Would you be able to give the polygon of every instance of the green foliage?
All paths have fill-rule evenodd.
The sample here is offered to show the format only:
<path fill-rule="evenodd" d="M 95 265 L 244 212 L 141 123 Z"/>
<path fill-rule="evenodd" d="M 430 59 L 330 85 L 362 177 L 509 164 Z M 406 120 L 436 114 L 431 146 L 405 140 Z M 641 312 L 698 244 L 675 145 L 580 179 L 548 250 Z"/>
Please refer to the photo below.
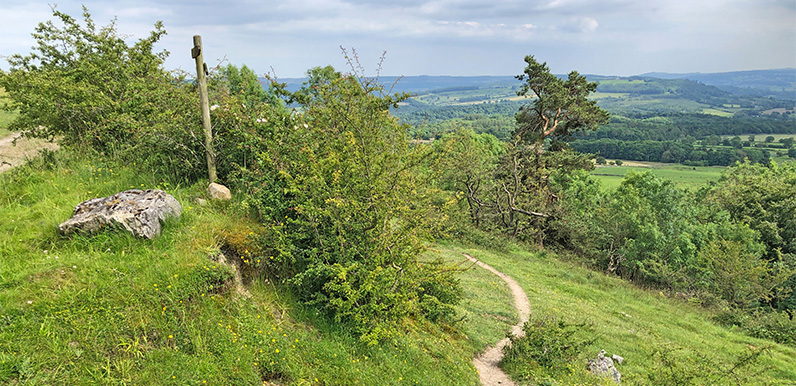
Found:
<path fill-rule="evenodd" d="M 510 344 L 506 345 L 503 350 L 505 355 L 500 364 L 513 378 L 525 382 L 534 382 L 531 384 L 543 384 L 542 381 L 548 378 L 563 378 L 578 373 L 585 373 L 585 370 L 578 361 L 579 356 L 594 343 L 594 339 L 585 337 L 595 333 L 593 327 L 585 324 L 573 324 L 563 321 L 552 315 L 545 315 L 534 319 L 525 323 L 522 328 L 525 335 L 522 337 L 510 336 Z"/>
<path fill-rule="evenodd" d="M 796 307 L 796 231 L 796 189 L 796 164 L 792 163 L 779 164 L 772 162 L 768 167 L 757 164 L 743 163 L 727 170 L 717 185 L 713 187 L 708 195 L 708 200 L 727 211 L 733 219 L 747 224 L 760 234 L 760 240 L 766 247 L 764 258 L 777 278 L 771 285 L 770 290 L 774 292 L 768 302 L 776 309 L 793 311 Z"/>
<path fill-rule="evenodd" d="M 759 258 L 760 251 L 749 251 L 740 241 L 712 240 L 699 251 L 699 260 L 702 265 L 702 276 L 706 286 L 710 292 L 715 293 L 735 307 L 740 308 L 745 308 L 757 301 L 769 296 L 770 288 L 766 285 L 768 269 L 765 262 Z"/>
<path fill-rule="evenodd" d="M 783 264 L 771 263 L 765 259 L 766 245 L 759 241 L 760 234 L 753 227 L 732 218 L 728 212 L 706 205 L 705 191 L 695 194 L 678 189 L 671 181 L 659 179 L 650 172 L 638 173 L 630 172 L 615 192 L 604 192 L 587 174 L 575 175 L 569 180 L 554 180 L 558 192 L 562 198 L 561 209 L 550 223 L 550 241 L 575 252 L 580 258 L 601 269 L 645 285 L 651 285 L 694 296 L 706 305 L 724 304 L 740 312 L 758 306 L 760 302 L 778 298 L 788 291 L 782 287 L 791 273 Z"/>
<path fill-rule="evenodd" d="M 470 222 L 477 227 L 481 226 L 482 215 L 481 210 L 486 205 L 482 200 L 485 193 L 494 190 L 494 182 L 492 175 L 499 158 L 505 151 L 505 146 L 493 136 L 488 134 L 475 134 L 472 130 L 459 129 L 445 135 L 433 143 L 433 155 L 431 163 L 440 179 L 439 186 L 443 189 L 453 192 L 457 200 L 462 201 L 466 199 Z"/>
<path fill-rule="evenodd" d="M 189 178 L 199 175 L 204 153 L 197 135 L 199 124 L 193 87 L 182 77 L 169 74 L 161 67 L 167 53 L 152 53 L 153 46 L 166 32 L 159 21 L 150 35 L 129 46 L 116 30 L 115 21 L 98 29 L 85 7 L 82 22 L 60 11 L 53 10 L 54 21 L 39 23 L 33 36 L 37 44 L 29 55 L 12 55 L 8 57 L 11 70 L 0 72 L 0 86 L 6 90 L 11 99 L 3 108 L 20 111 L 18 117 L 9 125 L 9 129 L 23 132 L 29 136 L 53 138 L 58 136 L 60 144 L 82 150 L 127 156 L 129 160 L 144 160 L 156 171 Z"/>
<path fill-rule="evenodd" d="M 589 130 L 594 130 L 600 125 L 608 122 L 609 114 L 597 106 L 596 101 L 586 99 L 590 94 L 596 91 L 597 83 L 588 81 L 576 71 L 570 72 L 568 79 L 564 81 L 551 73 L 546 63 L 540 63 L 531 55 L 524 57 L 527 65 L 522 75 L 517 76 L 517 79 L 525 82 L 517 93 L 521 96 L 536 97 L 531 103 L 521 108 L 516 117 L 518 125 L 515 135 L 527 143 L 534 143 L 539 142 L 551 135 L 561 138 L 567 138 L 580 131 Z"/>
<path fill-rule="evenodd" d="M 410 147 L 407 131 L 387 111 L 406 96 L 389 96 L 376 82 L 350 75 L 344 75 L 328 69 L 313 69 L 307 86 L 290 99 L 301 104 L 302 114 L 289 115 L 278 109 L 236 109 L 231 102 L 217 109 L 222 125 L 219 137 L 227 154 L 221 169 L 228 170 L 231 182 L 248 193 L 245 203 L 257 212 L 266 229 L 262 236 L 264 250 L 271 251 L 265 263 L 277 277 L 292 286 L 301 300 L 314 305 L 339 322 L 344 322 L 370 344 L 397 337 L 403 319 L 426 317 L 430 320 L 443 321 L 453 316 L 453 306 L 459 297 L 455 270 L 447 270 L 437 262 L 418 260 L 439 220 L 427 201 L 431 192 L 424 186 L 418 167 L 430 151 L 424 147 Z"/>
<path fill-rule="evenodd" d="M 730 386 L 752 384 L 770 385 L 775 383 L 760 378 L 760 374 L 766 373 L 767 369 L 760 365 L 760 357 L 770 352 L 770 347 L 757 348 L 749 347 L 747 352 L 740 352 L 731 363 L 719 363 L 700 353 L 689 353 L 684 348 L 671 344 L 666 344 L 656 348 L 652 354 L 658 364 L 650 370 L 639 384 L 652 386 L 659 385 L 685 386 L 692 385 L 725 385 Z"/>
<path fill-rule="evenodd" d="M 274 85 L 269 83 L 267 91 L 262 85 L 256 73 L 244 64 L 239 68 L 231 64 L 219 68 L 218 74 L 214 74 L 213 81 L 217 83 L 214 87 L 227 91 L 232 95 L 238 95 L 246 107 L 254 107 L 263 103 L 268 103 L 274 105 L 280 105 Z"/>
<path fill-rule="evenodd" d="M 770 151 L 747 147 L 743 148 L 740 143 L 733 144 L 734 148 L 728 142 L 727 147 L 709 148 L 681 141 L 626 140 L 607 138 L 598 139 L 580 139 L 572 142 L 571 146 L 575 149 L 582 152 L 598 153 L 603 156 L 631 160 L 650 162 L 679 163 L 692 166 L 729 166 L 746 159 L 753 163 L 769 164 L 770 159 Z"/>

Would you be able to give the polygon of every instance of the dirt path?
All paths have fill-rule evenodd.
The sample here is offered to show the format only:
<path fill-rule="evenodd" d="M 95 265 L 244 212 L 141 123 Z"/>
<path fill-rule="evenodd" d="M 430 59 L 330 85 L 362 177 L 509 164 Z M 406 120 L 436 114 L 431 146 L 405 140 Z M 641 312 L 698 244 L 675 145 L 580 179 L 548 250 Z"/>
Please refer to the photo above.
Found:
<path fill-rule="evenodd" d="M 38 139 L 19 138 L 14 144 L 14 139 L 19 137 L 19 133 L 13 133 L 10 136 L 0 139 L 0 173 L 4 172 L 14 167 L 24 163 L 30 158 L 36 156 L 39 150 L 45 148 L 53 150 L 58 148 L 57 144 L 49 141 Z"/>
<path fill-rule="evenodd" d="M 509 338 L 504 338 L 493 346 L 489 347 L 482 353 L 473 359 L 473 364 L 478 371 L 481 381 L 484 386 L 504 386 L 508 385 L 513 386 L 516 384 L 497 366 L 503 356 L 502 350 L 509 342 Z M 516 281 L 507 275 L 480 261 L 465 252 L 464 256 L 478 265 L 488 270 L 503 279 L 508 285 L 511 291 L 513 298 L 515 307 L 518 313 L 520 320 L 518 324 L 512 327 L 512 334 L 516 336 L 523 336 L 522 325 L 529 319 L 530 307 L 529 301 L 524 291 Z"/>

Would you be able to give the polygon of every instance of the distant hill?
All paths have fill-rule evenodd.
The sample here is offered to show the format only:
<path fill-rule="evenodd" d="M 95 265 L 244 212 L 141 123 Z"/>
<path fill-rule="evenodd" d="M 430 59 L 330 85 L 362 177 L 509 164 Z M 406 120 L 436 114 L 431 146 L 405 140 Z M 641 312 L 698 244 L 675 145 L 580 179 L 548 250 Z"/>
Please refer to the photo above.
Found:
<path fill-rule="evenodd" d="M 672 73 L 652 72 L 643 74 L 639 76 L 663 79 L 687 79 L 710 85 L 739 96 L 757 96 L 796 100 L 796 68 L 787 68 L 783 69 L 759 70 L 714 73 Z"/>
<path fill-rule="evenodd" d="M 431 91 L 439 92 L 452 91 L 458 91 L 488 87 L 509 86 L 519 84 L 519 81 L 513 76 L 423 76 L 382 76 L 379 79 L 383 85 L 394 92 L 424 93 Z M 288 90 L 293 91 L 298 90 L 307 78 L 279 78 L 279 82 L 286 83 Z"/>
<path fill-rule="evenodd" d="M 769 97 L 788 100 L 796 100 L 796 67 L 785 69 L 759 70 L 716 73 L 673 73 L 651 72 L 631 77 L 622 77 L 598 75 L 587 75 L 588 79 L 602 84 L 606 81 L 622 79 L 636 79 L 689 80 L 710 86 L 736 96 L 763 97 Z M 441 93 L 493 88 L 515 89 L 520 83 L 514 76 L 427 76 L 383 76 L 379 79 L 386 87 L 394 92 L 407 92 L 421 95 L 431 93 L 437 94 Z M 288 84 L 288 90 L 294 91 L 299 89 L 306 78 L 283 78 L 278 81 Z"/>

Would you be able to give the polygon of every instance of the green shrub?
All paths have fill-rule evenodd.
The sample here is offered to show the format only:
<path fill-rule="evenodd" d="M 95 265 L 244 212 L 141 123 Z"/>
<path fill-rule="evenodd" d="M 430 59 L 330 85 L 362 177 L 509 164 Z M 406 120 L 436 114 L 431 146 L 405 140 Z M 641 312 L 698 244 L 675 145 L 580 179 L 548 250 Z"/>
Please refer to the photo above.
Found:
<path fill-rule="evenodd" d="M 146 162 L 151 169 L 167 176 L 194 178 L 203 170 L 204 151 L 202 145 L 195 87 L 182 76 L 169 73 L 162 67 L 167 52 L 153 53 L 153 46 L 166 32 L 161 22 L 156 23 L 150 35 L 129 46 L 116 29 L 115 21 L 98 29 L 85 7 L 82 22 L 53 8 L 54 20 L 40 23 L 33 34 L 36 44 L 33 52 L 27 55 L 16 54 L 8 57 L 9 71 L 0 71 L 0 87 L 5 89 L 11 100 L 2 106 L 9 111 L 19 110 L 19 114 L 9 126 L 10 130 L 20 131 L 29 136 L 49 138 L 58 137 L 61 145 L 86 151 L 122 156 L 130 162 Z"/>
<path fill-rule="evenodd" d="M 771 348 L 765 347 L 761 348 L 749 347 L 747 352 L 740 352 L 731 363 L 721 363 L 703 354 L 688 351 L 681 347 L 671 344 L 662 344 L 655 348 L 652 355 L 656 362 L 654 366 L 647 371 L 643 378 L 636 379 L 637 384 L 653 386 L 662 385 L 675 385 L 679 386 L 698 385 L 724 385 L 731 386 L 751 384 L 767 385 L 772 384 L 766 377 L 759 377 L 767 371 L 759 364 L 759 357 L 769 352 Z"/>
<path fill-rule="evenodd" d="M 291 97 L 301 104 L 301 113 L 290 114 L 278 104 L 245 107 L 234 97 L 217 107 L 220 174 L 245 195 L 243 204 L 264 224 L 259 237 L 266 255 L 262 257 L 263 270 L 291 287 L 302 301 L 324 311 L 331 318 L 346 325 L 365 342 L 372 343 L 396 337 L 405 318 L 426 318 L 433 321 L 449 320 L 460 296 L 456 279 L 440 262 L 418 260 L 437 226 L 444 221 L 429 203 L 430 192 L 422 182 L 419 168 L 428 151 L 422 147 L 410 147 L 406 128 L 389 115 L 388 110 L 406 96 L 388 96 L 377 82 L 339 73 L 327 68 L 310 70 L 310 86 Z"/>
<path fill-rule="evenodd" d="M 595 339 L 586 337 L 595 333 L 592 327 L 586 324 L 572 324 L 558 319 L 552 315 L 546 315 L 527 322 L 522 326 L 525 336 L 519 338 L 510 335 L 510 344 L 504 347 L 504 357 L 499 365 L 514 379 L 535 384 L 545 384 L 544 381 L 577 374 L 578 378 L 583 377 L 586 371 L 582 363 L 578 363 L 577 358 L 584 350 L 592 345 Z"/>
<path fill-rule="evenodd" d="M 748 313 L 736 310 L 727 310 L 717 314 L 713 319 L 718 323 L 724 326 L 730 327 L 735 326 L 739 328 L 747 334 L 751 336 L 763 339 L 768 339 L 783 344 L 796 347 L 796 320 L 792 320 L 786 312 L 767 311 L 759 310 L 752 313 Z"/>

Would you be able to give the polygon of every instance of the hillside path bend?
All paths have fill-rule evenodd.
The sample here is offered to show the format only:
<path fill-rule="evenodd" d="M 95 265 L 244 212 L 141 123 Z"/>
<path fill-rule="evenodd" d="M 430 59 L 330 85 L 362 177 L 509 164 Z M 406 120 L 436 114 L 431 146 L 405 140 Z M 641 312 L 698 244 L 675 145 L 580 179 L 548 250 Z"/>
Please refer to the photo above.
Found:
<path fill-rule="evenodd" d="M 481 383 L 485 386 L 515 386 L 515 384 L 508 376 L 498 365 L 503 357 L 503 349 L 510 341 L 508 337 L 501 340 L 494 345 L 489 347 L 483 352 L 473 359 L 473 364 L 479 373 Z M 466 258 L 474 263 L 500 277 L 510 288 L 514 302 L 514 306 L 517 311 L 519 318 L 519 323 L 512 327 L 512 334 L 517 337 L 521 337 L 525 334 L 522 329 L 523 324 L 529 320 L 530 308 L 530 303 L 525 292 L 517 282 L 509 276 L 480 261 L 467 253 L 462 253 Z"/>

